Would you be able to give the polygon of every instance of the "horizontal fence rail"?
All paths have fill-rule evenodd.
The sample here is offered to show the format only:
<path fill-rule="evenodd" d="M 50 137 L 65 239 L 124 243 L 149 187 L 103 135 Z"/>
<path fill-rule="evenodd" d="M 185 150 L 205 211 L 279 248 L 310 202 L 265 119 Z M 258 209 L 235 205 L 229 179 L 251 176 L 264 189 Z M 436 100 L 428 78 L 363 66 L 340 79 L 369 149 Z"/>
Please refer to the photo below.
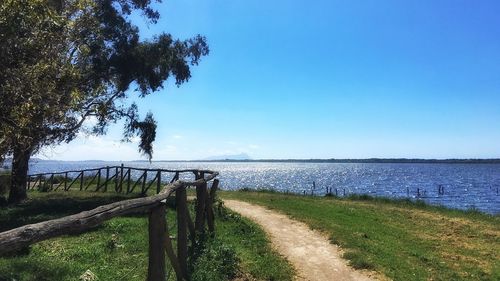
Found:
<path fill-rule="evenodd" d="M 168 172 L 174 173 L 173 177 L 167 185 L 159 188 L 157 194 L 151 196 L 126 200 L 100 206 L 91 210 L 60 218 L 23 226 L 0 233 L 0 255 L 18 250 L 40 241 L 64 235 L 79 233 L 90 230 L 95 227 L 112 218 L 128 214 L 145 212 L 149 214 L 149 251 L 148 274 L 147 281 L 164 281 L 166 277 L 165 262 L 167 256 L 170 262 L 178 280 L 189 280 L 188 263 L 188 244 L 196 245 L 197 233 L 203 233 L 207 231 L 213 234 L 215 229 L 213 204 L 219 183 L 218 172 L 206 170 L 179 170 L 145 169 L 117 166 L 102 168 L 31 175 L 30 177 L 44 177 L 48 176 L 47 180 L 54 180 L 54 175 L 66 175 L 73 172 L 79 174 L 68 186 L 67 181 L 57 183 L 57 188 L 63 185 L 67 187 L 82 178 L 86 171 L 95 171 L 97 175 L 93 178 L 99 178 L 101 171 L 105 168 L 107 176 L 104 183 L 111 180 L 120 182 L 129 177 L 131 169 L 140 170 L 144 173 L 151 172 L 157 173 L 153 179 L 161 185 L 161 172 Z M 166 200 L 175 193 L 175 206 L 177 214 L 177 251 L 174 250 L 166 219 Z M 186 188 L 191 187 L 196 187 L 195 217 L 193 222 L 188 208 Z M 181 173 L 192 173 L 195 177 L 195 181 L 186 181 L 179 178 Z M 110 176 L 108 171 L 121 169 L 114 177 Z M 145 181 L 146 175 L 139 180 Z M 80 183 L 80 191 L 84 185 Z M 210 182 L 212 187 L 207 187 Z"/>

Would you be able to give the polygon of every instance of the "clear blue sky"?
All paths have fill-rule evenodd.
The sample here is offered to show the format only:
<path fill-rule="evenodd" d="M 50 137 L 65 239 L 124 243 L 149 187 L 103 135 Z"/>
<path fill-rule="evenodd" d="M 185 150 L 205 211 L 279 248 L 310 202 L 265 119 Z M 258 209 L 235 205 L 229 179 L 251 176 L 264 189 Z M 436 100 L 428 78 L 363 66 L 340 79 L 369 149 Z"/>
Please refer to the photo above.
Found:
<path fill-rule="evenodd" d="M 182 39 L 201 34 L 207 37 L 212 52 L 193 71 L 191 81 L 177 89 L 169 80 L 164 90 L 138 101 L 141 111 L 152 111 L 159 123 L 154 159 L 199 159 L 215 155 L 247 153 L 253 158 L 358 158 L 381 157 L 436 158 L 491 158 L 500 156 L 500 1 L 419 0 L 415 1 L 333 1 L 301 1 L 167 0 L 157 6 L 162 16 L 157 25 L 146 25 L 140 17 L 132 18 L 141 28 L 141 37 L 146 38 L 164 31 Z M 108 136 L 97 138 L 81 138 L 71 144 L 47 150 L 43 156 L 54 159 L 92 159 L 127 160 L 140 158 L 135 144 L 119 144 L 121 124 L 110 128 Z"/>

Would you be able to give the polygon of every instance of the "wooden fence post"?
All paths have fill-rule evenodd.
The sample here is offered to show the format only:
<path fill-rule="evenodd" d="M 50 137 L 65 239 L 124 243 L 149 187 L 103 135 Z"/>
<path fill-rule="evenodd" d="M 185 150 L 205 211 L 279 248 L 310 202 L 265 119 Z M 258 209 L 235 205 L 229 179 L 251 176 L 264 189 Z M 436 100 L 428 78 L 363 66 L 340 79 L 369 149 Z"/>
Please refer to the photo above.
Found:
<path fill-rule="evenodd" d="M 156 194 L 158 194 L 161 190 L 161 172 L 160 169 L 157 173 L 157 187 Z"/>
<path fill-rule="evenodd" d="M 105 193 L 107 190 L 109 178 L 109 166 L 107 166 L 106 169 L 106 176 L 104 189 Z"/>
<path fill-rule="evenodd" d="M 65 172 L 64 186 L 64 190 L 67 191 L 67 186 L 68 176 L 68 172 Z"/>
<path fill-rule="evenodd" d="M 81 176 L 80 179 L 80 191 L 81 191 L 83 187 L 84 175 L 84 171 L 81 171 L 80 176 Z"/>
<path fill-rule="evenodd" d="M 115 167 L 115 192 L 118 192 L 119 180 L 119 168 L 117 167 Z"/>
<path fill-rule="evenodd" d="M 152 209 L 149 215 L 149 252 L 148 275 L 147 281 L 165 281 L 165 252 L 164 245 L 166 237 L 166 220 L 165 216 L 166 210 L 165 204 L 162 203 L 161 205 Z"/>
<path fill-rule="evenodd" d="M 37 181 L 37 177 L 35 174 L 34 179 L 34 181 L 32 185 L 32 189 L 34 189 L 36 186 Z"/>
<path fill-rule="evenodd" d="M 165 238 L 165 243 L 164 247 L 171 264 L 176 274 L 177 280 L 181 281 L 183 280 L 182 275 L 183 277 L 182 271 L 181 271 L 179 262 L 176 255 L 175 254 L 169 232 L 168 221 L 165 220 L 166 231 Z"/>
<path fill-rule="evenodd" d="M 49 191 L 52 190 L 53 182 L 54 174 L 51 174 L 50 178 L 49 179 L 50 184 L 49 185 Z"/>
<path fill-rule="evenodd" d="M 188 280 L 187 254 L 188 249 L 187 238 L 188 240 L 187 233 L 187 202 L 186 187 L 182 186 L 176 189 L 176 196 L 177 218 L 177 225 L 178 229 L 177 238 L 177 249 L 178 253 L 177 255 L 180 267 L 182 274 L 182 278 Z"/>
<path fill-rule="evenodd" d="M 204 232 L 205 222 L 204 213 L 205 215 L 205 205 L 206 199 L 205 201 L 206 187 L 207 187 L 206 183 L 201 185 L 196 186 L 196 197 L 197 195 L 196 205 L 195 229 L 198 232 Z M 197 173 L 196 180 L 204 178 L 204 173 L 202 172 L 198 174 Z"/>
<path fill-rule="evenodd" d="M 123 173 L 124 165 L 125 164 L 121 163 L 120 170 L 120 177 L 119 188 L 119 192 L 122 193 L 123 187 L 123 179 L 124 175 Z"/>
<path fill-rule="evenodd" d="M 130 193 L 131 175 L 131 170 L 129 167 L 127 177 L 127 194 Z"/>
<path fill-rule="evenodd" d="M 100 189 L 101 173 L 101 169 L 98 169 L 97 176 L 97 185 L 96 190 L 99 190 Z"/>
<path fill-rule="evenodd" d="M 144 173 L 144 177 L 142 182 L 141 193 L 143 195 L 145 195 L 145 188 L 147 177 L 147 170 L 145 170 Z"/>

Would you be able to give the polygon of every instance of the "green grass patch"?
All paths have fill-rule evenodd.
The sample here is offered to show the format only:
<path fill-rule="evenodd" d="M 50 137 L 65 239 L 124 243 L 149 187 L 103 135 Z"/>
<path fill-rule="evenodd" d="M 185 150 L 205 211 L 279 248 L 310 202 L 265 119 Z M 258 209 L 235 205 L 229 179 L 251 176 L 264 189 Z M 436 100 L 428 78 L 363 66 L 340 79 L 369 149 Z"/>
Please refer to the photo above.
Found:
<path fill-rule="evenodd" d="M 294 273 L 293 268 L 276 252 L 271 248 L 269 240 L 263 230 L 250 220 L 242 217 L 238 214 L 224 208 L 218 212 L 216 232 L 218 237 L 223 244 L 234 248 L 240 260 L 240 265 L 243 272 L 258 280 L 281 280 L 285 281 L 293 279 Z"/>
<path fill-rule="evenodd" d="M 326 198 L 280 194 L 265 192 L 220 192 L 221 197 L 246 201 L 262 205 L 285 213 L 329 235 L 332 242 L 341 246 L 346 250 L 344 256 L 356 268 L 376 270 L 395 280 L 497 280 L 500 275 L 500 265 L 498 253 L 500 252 L 500 217 L 480 213 L 455 210 L 402 200 L 398 201 L 361 196 L 342 199 L 333 197 Z"/>
<path fill-rule="evenodd" d="M 132 215 L 111 219 L 95 229 L 76 235 L 69 235 L 40 242 L 16 253 L 0 257 L 0 280 L 144 280 L 147 274 L 148 252 L 148 220 L 146 215 Z M 231 280 L 236 276 L 243 280 L 291 280 L 291 267 L 270 248 L 263 232 L 254 225 L 236 216 L 228 215 L 222 207 L 216 221 L 216 234 L 214 238 L 207 238 L 194 249 L 194 253 L 190 260 L 193 280 Z M 0 209 L 0 232 L 23 225 L 52 219 L 76 213 L 120 200 L 129 199 L 133 195 L 122 195 L 114 193 L 97 193 L 73 191 L 29 192 L 29 200 L 20 205 Z M 176 236 L 175 212 L 172 199 L 168 203 L 167 220 L 171 235 Z M 175 280 L 175 274 L 167 261 L 168 280 Z M 258 248 L 263 257 L 249 253 Z M 251 233 L 257 237 L 243 237 Z M 266 268 L 266 264 L 272 264 L 274 268 Z"/>

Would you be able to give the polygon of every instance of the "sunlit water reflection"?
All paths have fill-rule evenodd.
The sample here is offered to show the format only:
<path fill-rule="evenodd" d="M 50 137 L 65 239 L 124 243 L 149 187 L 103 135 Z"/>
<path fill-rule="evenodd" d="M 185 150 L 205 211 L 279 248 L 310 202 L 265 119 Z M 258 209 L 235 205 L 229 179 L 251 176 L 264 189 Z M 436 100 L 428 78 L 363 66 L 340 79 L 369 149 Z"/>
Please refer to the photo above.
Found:
<path fill-rule="evenodd" d="M 402 198 L 421 199 L 428 203 L 462 209 L 469 209 L 473 208 L 489 213 L 496 214 L 500 213 L 500 165 L 492 164 L 429 164 L 335 163 L 265 163 L 261 162 L 241 163 L 217 162 L 154 162 L 150 164 L 146 162 L 125 162 L 124 166 L 173 169 L 195 168 L 216 170 L 220 172 L 221 188 L 231 190 L 244 188 L 259 189 L 273 189 L 278 191 L 322 195 L 329 191 L 340 196 L 347 196 L 351 194 L 366 194 L 394 198 Z M 86 161 L 82 162 L 42 161 L 31 163 L 29 173 L 51 172 L 119 165 L 120 163 L 112 162 Z M 137 179 L 139 173 L 132 175 Z M 313 181 L 316 188 L 313 190 Z"/>

